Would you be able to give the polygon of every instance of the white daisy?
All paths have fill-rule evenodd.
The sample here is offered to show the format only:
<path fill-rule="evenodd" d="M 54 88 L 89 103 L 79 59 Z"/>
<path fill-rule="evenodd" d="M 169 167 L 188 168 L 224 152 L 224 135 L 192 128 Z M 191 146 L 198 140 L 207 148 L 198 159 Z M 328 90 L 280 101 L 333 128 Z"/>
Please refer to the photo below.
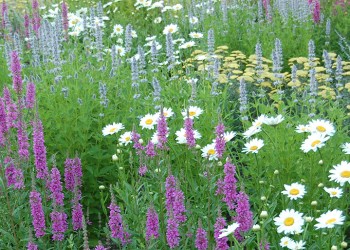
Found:
<path fill-rule="evenodd" d="M 128 144 L 132 143 L 132 134 L 131 136 L 132 132 L 130 131 L 128 131 L 124 133 L 120 136 L 119 141 L 119 143 L 123 145 L 128 145 Z"/>
<path fill-rule="evenodd" d="M 113 30 L 113 34 L 118 35 L 122 35 L 124 31 L 123 26 L 119 24 L 115 24 L 117 25 L 114 25 Z"/>
<path fill-rule="evenodd" d="M 188 109 L 188 117 L 192 119 L 197 118 L 203 113 L 203 110 L 200 108 L 196 106 L 190 106 Z M 185 110 L 181 112 L 185 120 L 187 117 L 187 110 Z"/>
<path fill-rule="evenodd" d="M 163 114 L 165 118 L 169 118 L 173 116 L 174 115 L 174 111 L 173 113 L 172 108 L 163 108 Z M 159 115 L 157 116 L 160 116 L 160 112 L 156 113 Z"/>
<path fill-rule="evenodd" d="M 182 9 L 184 7 L 180 4 L 177 4 L 172 7 L 172 8 L 174 11 L 178 11 Z"/>
<path fill-rule="evenodd" d="M 280 123 L 284 120 L 284 117 L 281 115 L 279 115 L 275 117 L 266 117 L 263 122 L 264 124 L 269 125 L 276 125 Z"/>
<path fill-rule="evenodd" d="M 261 115 L 255 119 L 252 124 L 253 127 L 261 127 L 264 123 L 267 117 L 265 115 Z"/>
<path fill-rule="evenodd" d="M 117 55 L 120 56 L 124 56 L 126 52 L 124 47 L 123 47 L 119 45 L 115 45 L 115 50 Z"/>
<path fill-rule="evenodd" d="M 291 248 L 290 247 L 294 242 L 292 239 L 286 236 L 282 238 L 281 238 L 280 242 L 280 246 L 283 247 Z"/>
<path fill-rule="evenodd" d="M 124 129 L 124 125 L 120 123 L 112 123 L 114 124 L 110 124 L 104 127 L 102 131 L 103 135 L 103 136 L 110 135 L 117 133 L 121 130 Z"/>
<path fill-rule="evenodd" d="M 310 129 L 308 125 L 298 125 L 296 128 L 296 132 L 299 133 L 311 132 L 310 131 Z"/>
<path fill-rule="evenodd" d="M 191 32 L 189 35 L 190 37 L 194 39 L 198 39 L 203 38 L 203 34 L 198 32 Z"/>
<path fill-rule="evenodd" d="M 243 152 L 247 153 L 245 154 L 252 153 L 258 153 L 258 152 L 264 145 L 264 144 L 263 140 L 259 139 L 253 139 L 243 145 L 245 146 L 242 151 Z"/>
<path fill-rule="evenodd" d="M 231 141 L 237 134 L 236 132 L 232 131 L 228 131 L 224 133 L 224 138 L 226 142 Z"/>
<path fill-rule="evenodd" d="M 189 22 L 192 24 L 194 24 L 198 23 L 199 19 L 197 17 L 193 16 L 189 18 Z"/>
<path fill-rule="evenodd" d="M 163 33 L 163 34 L 167 35 L 166 34 L 170 33 L 172 34 L 177 32 L 178 30 L 178 26 L 175 24 L 170 24 L 168 25 L 164 28 Z"/>
<path fill-rule="evenodd" d="M 327 120 L 318 119 L 316 120 L 310 121 L 308 125 L 310 129 L 311 133 L 317 133 L 322 134 L 328 136 L 333 136 L 335 132 L 336 131 L 334 126 L 331 122 Z"/>
<path fill-rule="evenodd" d="M 181 128 L 180 130 L 175 133 L 177 137 L 176 139 L 177 143 L 182 144 L 186 144 L 187 142 L 186 136 L 186 132 L 184 128 Z M 196 139 L 200 139 L 201 138 L 201 134 L 196 130 L 193 130 L 194 134 L 194 138 Z"/>
<path fill-rule="evenodd" d="M 322 134 L 316 133 L 309 135 L 307 139 L 303 142 L 300 149 L 306 153 L 310 151 L 311 150 L 315 152 L 320 148 L 324 146 L 326 141 L 330 138 L 329 137 Z"/>
<path fill-rule="evenodd" d="M 346 182 L 350 183 L 350 163 L 347 162 L 347 161 L 343 161 L 339 164 L 332 167 L 334 168 L 329 171 L 331 173 L 329 176 L 330 180 L 340 184 L 342 187 Z"/>
<path fill-rule="evenodd" d="M 299 240 L 301 241 L 292 241 L 290 245 L 286 247 L 288 247 L 288 249 L 293 250 L 300 250 L 305 249 L 305 243 L 306 245 L 305 241 Z"/>
<path fill-rule="evenodd" d="M 254 135 L 260 132 L 261 132 L 261 126 L 256 127 L 254 126 L 250 126 L 252 127 L 248 128 L 248 130 L 243 133 L 244 138 L 249 138 Z"/>
<path fill-rule="evenodd" d="M 332 198 L 334 197 L 339 198 L 341 197 L 343 192 L 341 188 L 335 187 L 337 188 L 330 188 L 324 187 L 324 189 L 330 196 Z"/>
<path fill-rule="evenodd" d="M 195 46 L 195 42 L 194 41 L 190 41 L 185 43 L 184 43 L 179 46 L 179 48 L 184 49 L 185 49 Z"/>
<path fill-rule="evenodd" d="M 217 154 L 215 148 L 215 143 L 211 143 L 213 144 L 209 144 L 205 146 L 205 147 L 201 149 L 202 153 L 202 157 L 207 158 L 210 160 L 217 160 L 218 158 L 217 159 Z"/>
<path fill-rule="evenodd" d="M 293 209 L 290 210 L 288 209 L 282 211 L 279 215 L 279 217 L 274 218 L 275 224 L 277 227 L 278 225 L 277 231 L 278 233 L 293 234 L 297 234 L 303 232 L 302 227 L 304 224 L 303 214 L 298 212 Z"/>
<path fill-rule="evenodd" d="M 158 115 L 156 115 L 146 114 L 142 119 L 141 117 L 140 124 L 139 124 L 142 128 L 143 129 L 145 128 L 150 129 L 154 129 L 155 124 L 156 125 L 158 117 Z"/>
<path fill-rule="evenodd" d="M 345 143 L 341 145 L 342 151 L 344 154 L 350 154 L 350 143 Z"/>
<path fill-rule="evenodd" d="M 160 17 L 156 17 L 153 22 L 157 24 L 159 24 L 162 20 L 162 18 Z"/>
<path fill-rule="evenodd" d="M 315 220 L 319 223 L 315 224 L 316 229 L 327 228 L 332 228 L 336 225 L 342 225 L 344 222 L 345 218 L 346 217 L 342 215 L 342 211 L 335 209 L 331 211 L 329 211 L 323 214 L 318 218 Z"/>
<path fill-rule="evenodd" d="M 220 239 L 229 235 L 235 232 L 236 229 L 238 228 L 240 224 L 238 223 L 232 223 L 234 224 L 230 225 L 225 229 L 221 229 L 220 231 L 221 233 L 218 238 Z"/>
<path fill-rule="evenodd" d="M 297 183 L 293 183 L 290 185 L 284 185 L 285 190 L 280 193 L 287 195 L 291 200 L 295 200 L 299 198 L 301 198 L 305 195 L 306 191 L 305 190 L 305 186 L 301 184 Z"/>

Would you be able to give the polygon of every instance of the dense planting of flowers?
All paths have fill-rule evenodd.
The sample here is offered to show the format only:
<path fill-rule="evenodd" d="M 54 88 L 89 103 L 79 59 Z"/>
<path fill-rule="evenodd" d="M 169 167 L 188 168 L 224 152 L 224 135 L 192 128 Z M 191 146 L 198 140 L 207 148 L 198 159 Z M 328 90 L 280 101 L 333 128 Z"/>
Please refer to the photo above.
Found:
<path fill-rule="evenodd" d="M 350 144 L 349 134 L 350 60 L 349 31 L 340 24 L 350 22 L 348 3 L 340 1 L 304 0 L 297 1 L 277 0 L 225 0 L 191 1 L 119 0 L 95 2 L 68 0 L 51 4 L 37 0 L 32 0 L 28 6 L 5 1 L 1 2 L 0 43 L 1 65 L 0 123 L 0 249 L 221 249 L 347 249 L 350 241 L 349 226 Z"/>

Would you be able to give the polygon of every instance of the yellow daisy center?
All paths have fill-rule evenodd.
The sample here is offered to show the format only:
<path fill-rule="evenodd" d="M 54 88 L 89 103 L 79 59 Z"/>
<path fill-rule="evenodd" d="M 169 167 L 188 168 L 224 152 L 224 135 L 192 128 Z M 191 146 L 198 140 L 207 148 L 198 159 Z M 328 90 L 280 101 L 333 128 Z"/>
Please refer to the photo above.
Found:
<path fill-rule="evenodd" d="M 341 177 L 346 178 L 350 178 L 350 171 L 346 170 L 344 171 L 342 171 L 340 175 Z"/>
<path fill-rule="evenodd" d="M 321 143 L 321 141 L 320 140 L 316 140 L 312 142 L 311 145 L 313 147 L 314 147 Z"/>
<path fill-rule="evenodd" d="M 173 33 L 174 29 L 173 28 L 169 28 L 168 32 L 169 30 L 169 33 Z"/>
<path fill-rule="evenodd" d="M 150 118 L 145 121 L 145 122 L 147 125 L 151 125 L 153 123 L 153 119 Z"/>
<path fill-rule="evenodd" d="M 332 191 L 331 193 L 332 195 L 336 195 L 338 193 L 336 191 Z"/>
<path fill-rule="evenodd" d="M 215 154 L 215 150 L 213 149 L 209 149 L 207 153 L 209 155 L 214 155 Z"/>
<path fill-rule="evenodd" d="M 126 138 L 125 136 L 125 141 L 130 141 L 131 138 L 128 136 Z"/>
<path fill-rule="evenodd" d="M 336 220 L 335 218 L 330 218 L 332 219 L 328 219 L 326 222 L 327 226 L 328 224 L 332 224 L 337 221 Z"/>
<path fill-rule="evenodd" d="M 292 226 L 294 223 L 294 218 L 293 217 L 289 217 L 284 220 L 284 225 L 287 226 Z"/>
<path fill-rule="evenodd" d="M 320 132 L 325 132 L 326 130 L 326 128 L 322 126 L 317 126 L 316 129 Z"/>
<path fill-rule="evenodd" d="M 190 111 L 189 114 L 189 116 L 193 116 L 197 113 L 194 111 Z"/>
<path fill-rule="evenodd" d="M 166 117 L 168 116 L 168 113 L 167 112 L 163 112 L 163 116 Z"/>
<path fill-rule="evenodd" d="M 251 146 L 250 149 L 252 151 L 259 149 L 258 148 L 258 146 L 254 145 L 255 146 Z"/>
<path fill-rule="evenodd" d="M 298 189 L 294 188 L 292 189 L 291 189 L 289 193 L 292 195 L 298 195 L 300 192 Z"/>
<path fill-rule="evenodd" d="M 111 133 L 116 131 L 118 129 L 115 127 L 112 128 L 108 131 L 111 132 Z"/>

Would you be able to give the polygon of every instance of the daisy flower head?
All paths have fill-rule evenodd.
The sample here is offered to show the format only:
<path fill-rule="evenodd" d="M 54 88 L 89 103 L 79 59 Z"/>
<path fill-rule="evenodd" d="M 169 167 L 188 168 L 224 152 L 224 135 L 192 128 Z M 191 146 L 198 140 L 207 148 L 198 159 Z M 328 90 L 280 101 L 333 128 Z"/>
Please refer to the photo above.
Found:
<path fill-rule="evenodd" d="M 291 234 L 297 234 L 303 232 L 302 227 L 304 224 L 303 214 L 294 210 L 295 209 L 286 209 L 281 212 L 278 217 L 274 218 L 275 224 L 277 227 L 278 225 L 277 231 L 278 233 Z"/>
<path fill-rule="evenodd" d="M 202 157 L 207 158 L 210 160 L 215 160 L 219 159 L 217 157 L 217 153 L 215 149 L 215 143 L 212 143 L 207 145 L 201 149 L 202 153 Z"/>
<path fill-rule="evenodd" d="M 327 228 L 332 228 L 336 225 L 342 225 L 344 222 L 345 218 L 346 217 L 342 215 L 342 211 L 335 209 L 331 211 L 328 211 L 320 216 L 320 217 L 315 220 L 319 223 L 315 224 L 316 229 Z"/>
<path fill-rule="evenodd" d="M 175 133 L 177 137 L 176 140 L 178 144 L 185 144 L 187 143 L 186 134 L 186 130 L 183 128 L 180 129 L 180 130 Z M 201 134 L 196 130 L 193 130 L 194 134 L 194 138 L 196 139 L 200 139 L 201 138 Z"/>
<path fill-rule="evenodd" d="M 203 38 L 203 34 L 199 32 L 191 32 L 189 35 L 190 37 L 194 39 L 198 39 Z"/>
<path fill-rule="evenodd" d="M 333 136 L 335 132 L 336 131 L 334 126 L 331 122 L 327 120 L 318 119 L 316 120 L 310 121 L 308 125 L 310 129 L 311 133 L 317 133 L 322 134 L 328 136 Z"/>
<path fill-rule="evenodd" d="M 121 130 L 124 129 L 124 125 L 121 123 L 112 123 L 114 124 L 110 124 L 104 127 L 102 131 L 103 135 L 103 136 L 110 135 L 117 133 Z"/>
<path fill-rule="evenodd" d="M 157 24 L 159 24 L 162 20 L 162 18 L 160 17 L 156 17 L 153 22 Z"/>
<path fill-rule="evenodd" d="M 243 145 L 245 146 L 242 151 L 243 152 L 247 153 L 245 154 L 252 153 L 258 153 L 258 152 L 264 145 L 264 144 L 263 140 L 259 139 L 253 139 Z"/>
<path fill-rule="evenodd" d="M 229 227 L 220 230 L 221 233 L 218 238 L 220 239 L 234 233 L 237 228 L 238 228 L 240 224 L 235 222 L 236 223 L 232 223 L 234 224 L 227 226 Z"/>
<path fill-rule="evenodd" d="M 300 149 L 306 153 L 310 151 L 311 150 L 315 152 L 320 148 L 324 146 L 326 141 L 330 138 L 329 137 L 324 135 L 325 134 L 314 133 L 310 135 L 309 135 L 307 139 L 303 142 Z"/>
<path fill-rule="evenodd" d="M 290 246 L 288 246 L 288 249 L 293 250 L 300 250 L 305 249 L 305 246 L 306 242 L 301 240 L 299 241 L 295 241 L 291 242 Z"/>
<path fill-rule="evenodd" d="M 244 138 L 249 138 L 254 135 L 260 132 L 261 132 L 262 128 L 261 130 L 261 126 L 257 127 L 253 126 L 251 126 L 248 130 L 243 133 Z"/>
<path fill-rule="evenodd" d="M 335 187 L 337 188 L 330 188 L 324 187 L 324 190 L 329 194 L 331 198 L 336 197 L 334 198 L 339 198 L 341 197 L 343 192 L 341 188 Z"/>
<path fill-rule="evenodd" d="M 142 128 L 142 129 L 146 128 L 147 129 L 151 129 L 151 130 L 155 128 L 153 127 L 157 124 L 158 116 L 159 115 L 155 115 L 147 114 L 142 118 L 141 117 L 140 124 L 139 124 Z"/>
<path fill-rule="evenodd" d="M 228 142 L 232 140 L 237 134 L 236 132 L 232 131 L 229 131 L 225 132 L 223 136 L 225 140 L 225 142 Z"/>
<path fill-rule="evenodd" d="M 282 122 L 285 118 L 281 115 L 277 115 L 276 117 L 266 117 L 263 122 L 264 124 L 273 126 L 278 124 Z"/>
<path fill-rule="evenodd" d="M 196 106 L 190 106 L 188 109 L 188 113 L 187 110 L 185 110 L 181 112 L 185 120 L 187 117 L 187 116 L 192 119 L 197 118 L 203 113 L 203 110 L 200 108 Z"/>
<path fill-rule="evenodd" d="M 126 131 L 128 132 L 123 133 L 120 137 L 118 141 L 119 141 L 119 143 L 123 145 L 127 145 L 132 143 L 131 137 L 132 135 L 131 136 L 131 131 Z"/>
<path fill-rule="evenodd" d="M 117 55 L 120 56 L 124 56 L 126 52 L 124 47 L 123 47 L 119 45 L 115 45 L 115 50 Z"/>
<path fill-rule="evenodd" d="M 286 236 L 285 237 L 281 238 L 280 242 L 280 246 L 282 247 L 286 247 L 290 249 L 291 246 L 294 242 L 295 241 L 290 238 Z"/>
<path fill-rule="evenodd" d="M 264 124 L 267 117 L 265 115 L 261 115 L 255 119 L 252 124 L 253 127 L 260 127 Z"/>
<path fill-rule="evenodd" d="M 329 171 L 331 173 L 329 176 L 330 180 L 340 184 L 342 187 L 346 182 L 350 183 L 350 163 L 349 163 L 346 161 L 342 161 L 341 163 L 334 166 L 332 167 L 334 168 Z"/>
<path fill-rule="evenodd" d="M 163 114 L 165 118 L 169 118 L 173 116 L 174 114 L 173 110 L 171 109 L 173 108 L 163 108 Z M 157 116 L 160 116 L 160 112 L 156 113 L 159 115 Z"/>
<path fill-rule="evenodd" d="M 193 16 L 189 18 L 189 20 L 190 24 L 194 24 L 198 23 L 199 19 L 197 17 Z"/>
<path fill-rule="evenodd" d="M 115 24 L 117 25 L 114 25 L 113 30 L 113 34 L 118 35 L 122 35 L 124 31 L 123 26 L 119 24 Z"/>
<path fill-rule="evenodd" d="M 306 191 L 305 190 L 305 186 L 301 184 L 297 183 L 293 183 L 290 185 L 289 185 L 284 184 L 285 190 L 280 193 L 287 195 L 291 200 L 295 200 L 301 198 L 305 195 Z"/>
<path fill-rule="evenodd" d="M 307 125 L 298 125 L 296 128 L 296 132 L 299 133 L 311 132 L 310 131 L 310 127 Z"/>
<path fill-rule="evenodd" d="M 190 41 L 185 43 L 184 43 L 179 46 L 179 48 L 184 49 L 185 49 L 195 46 L 195 42 L 194 41 Z"/>
<path fill-rule="evenodd" d="M 178 11 L 182 9 L 184 7 L 180 4 L 175 4 L 177 5 L 172 6 L 172 8 L 174 11 Z"/>
<path fill-rule="evenodd" d="M 350 143 L 345 143 L 341 145 L 342 151 L 344 154 L 350 154 Z"/>
<path fill-rule="evenodd" d="M 165 27 L 163 31 L 163 34 L 166 35 L 169 33 L 171 33 L 172 34 L 177 32 L 178 30 L 178 26 L 175 24 L 170 24 L 166 26 Z"/>

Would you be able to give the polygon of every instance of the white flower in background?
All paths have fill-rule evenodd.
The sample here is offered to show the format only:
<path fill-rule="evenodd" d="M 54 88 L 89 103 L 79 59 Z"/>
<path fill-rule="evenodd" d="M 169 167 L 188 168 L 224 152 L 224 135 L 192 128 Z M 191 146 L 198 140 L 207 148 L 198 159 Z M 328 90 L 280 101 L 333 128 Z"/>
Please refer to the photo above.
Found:
<path fill-rule="evenodd" d="M 188 114 L 188 117 L 192 119 L 197 118 L 203 113 L 203 110 L 200 108 L 196 106 L 191 106 L 187 109 L 189 110 L 185 110 L 181 112 L 185 120 L 187 117 Z"/>
<path fill-rule="evenodd" d="M 296 128 L 296 132 L 299 133 L 311 132 L 310 131 L 310 127 L 307 125 L 298 125 Z"/>
<path fill-rule="evenodd" d="M 260 127 L 264 124 L 267 117 L 265 115 L 261 115 L 255 119 L 252 124 L 253 127 Z"/>
<path fill-rule="evenodd" d="M 344 215 L 343 217 L 342 211 L 338 210 L 339 209 L 334 209 L 334 210 L 324 213 L 318 218 L 315 220 L 319 223 L 315 224 L 316 229 L 328 228 L 332 228 L 336 225 L 341 225 L 344 223 L 345 217 Z"/>
<path fill-rule="evenodd" d="M 157 123 L 158 117 L 157 113 L 156 115 L 146 114 L 142 119 L 141 117 L 140 124 L 139 124 L 142 128 L 142 129 L 146 128 L 147 129 L 154 129 L 154 127 Z"/>
<path fill-rule="evenodd" d="M 284 117 L 281 115 L 279 115 L 275 117 L 266 117 L 263 122 L 265 123 L 263 124 L 270 125 L 276 125 L 280 123 L 284 120 Z"/>
<path fill-rule="evenodd" d="M 326 136 L 333 136 L 335 132 L 336 131 L 334 126 L 330 121 L 319 119 L 310 121 L 308 125 L 310 129 L 311 133 L 317 133 L 322 134 Z"/>
<path fill-rule="evenodd" d="M 305 249 L 305 246 L 306 242 L 301 240 L 299 241 L 293 241 L 290 245 L 289 247 L 288 245 L 288 249 L 293 250 L 300 250 Z"/>
<path fill-rule="evenodd" d="M 159 2 L 154 2 L 151 7 L 152 8 L 163 8 L 164 7 L 163 2 L 164 1 L 157 1 Z"/>
<path fill-rule="evenodd" d="M 187 143 L 186 134 L 186 130 L 183 128 L 179 129 L 181 130 L 176 131 L 176 133 L 175 133 L 177 137 L 176 140 L 178 144 L 185 144 Z M 193 130 L 194 134 L 194 138 L 196 139 L 200 139 L 201 138 L 201 134 L 196 130 Z"/>
<path fill-rule="evenodd" d="M 344 154 L 350 154 L 350 143 L 345 143 L 341 145 L 342 151 Z"/>
<path fill-rule="evenodd" d="M 231 226 L 230 224 L 226 229 L 221 229 L 220 231 L 221 233 L 218 238 L 220 239 L 234 233 L 237 228 L 238 228 L 240 224 L 235 222 L 235 224 L 234 222 Z"/>
<path fill-rule="evenodd" d="M 181 38 L 173 40 L 173 44 L 182 43 L 186 42 L 185 41 L 185 39 L 184 38 Z M 175 50 L 174 54 L 176 54 L 180 52 L 176 52 Z"/>
<path fill-rule="evenodd" d="M 342 187 L 346 182 L 350 183 L 350 163 L 349 163 L 346 161 L 342 161 L 341 163 L 334 166 L 332 167 L 334 168 L 329 171 L 331 173 L 329 176 L 330 180 L 340 184 Z"/>
<path fill-rule="evenodd" d="M 148 41 L 152 41 L 156 39 L 156 36 L 147 36 L 145 39 L 145 41 L 150 42 Z"/>
<path fill-rule="evenodd" d="M 307 139 L 302 143 L 301 150 L 306 153 L 310 151 L 311 150 L 315 152 L 320 148 L 324 146 L 326 141 L 330 138 L 325 136 L 325 135 L 317 133 L 315 133 L 310 135 L 309 135 Z"/>
<path fill-rule="evenodd" d="M 295 241 L 290 238 L 286 236 L 282 238 L 281 238 L 280 242 L 280 246 L 282 247 L 286 247 L 290 249 L 290 248 L 294 242 Z"/>
<path fill-rule="evenodd" d="M 215 149 L 215 143 L 212 143 L 207 145 L 201 149 L 202 153 L 202 157 L 207 158 L 210 160 L 215 160 L 219 159 L 217 157 L 217 153 Z"/>
<path fill-rule="evenodd" d="M 184 80 L 189 84 L 195 84 L 199 81 L 198 80 L 197 78 L 191 78 Z"/>
<path fill-rule="evenodd" d="M 83 20 L 82 18 L 78 16 L 73 14 L 74 15 L 69 16 L 68 19 L 68 24 L 70 28 L 81 25 L 83 25 Z"/>
<path fill-rule="evenodd" d="M 203 61 L 209 58 L 208 57 L 207 55 L 198 55 L 194 58 L 198 61 Z"/>
<path fill-rule="evenodd" d="M 258 152 L 264 145 L 264 144 L 263 140 L 259 139 L 253 139 L 246 143 L 245 143 L 244 147 L 242 151 L 243 152 L 247 153 L 245 154 L 252 153 L 258 153 Z"/>
<path fill-rule="evenodd" d="M 243 133 L 244 138 L 249 138 L 254 135 L 260 132 L 261 132 L 261 126 L 257 127 L 253 126 L 251 126 L 248 130 Z"/>
<path fill-rule="evenodd" d="M 135 30 L 131 30 L 131 37 L 133 38 L 137 38 L 138 36 L 137 37 L 137 32 Z"/>
<path fill-rule="evenodd" d="M 163 110 L 163 114 L 165 118 L 169 118 L 173 116 L 174 114 L 174 113 L 172 109 L 173 108 L 168 108 L 164 107 Z M 156 114 L 158 114 L 159 117 L 160 115 L 160 111 Z"/>
<path fill-rule="evenodd" d="M 182 9 L 184 7 L 180 4 L 177 4 L 172 7 L 172 8 L 174 11 L 178 11 Z"/>
<path fill-rule="evenodd" d="M 337 188 L 330 188 L 324 187 L 324 190 L 329 194 L 331 198 L 336 197 L 334 198 L 339 198 L 341 197 L 343 192 L 341 188 L 335 187 Z"/>
<path fill-rule="evenodd" d="M 173 34 L 177 32 L 178 30 L 178 26 L 175 24 L 170 24 L 168 25 L 164 28 L 163 33 L 165 35 L 169 33 Z"/>
<path fill-rule="evenodd" d="M 305 195 L 306 191 L 305 190 L 305 186 L 301 184 L 297 183 L 293 183 L 290 185 L 284 185 L 285 190 L 280 193 L 287 195 L 291 200 L 295 200 L 301 198 Z"/>
<path fill-rule="evenodd" d="M 132 132 L 130 131 L 128 131 L 124 133 L 120 136 L 119 141 L 119 143 L 123 145 L 127 145 L 132 143 Z"/>
<path fill-rule="evenodd" d="M 107 125 L 103 128 L 102 132 L 104 136 L 109 135 L 111 135 L 117 133 L 121 130 L 124 129 L 124 125 L 121 123 L 115 123 Z"/>
<path fill-rule="evenodd" d="M 117 35 L 122 35 L 124 31 L 124 29 L 122 25 L 118 24 L 117 24 L 113 26 L 113 30 L 112 34 Z"/>
<path fill-rule="evenodd" d="M 278 233 L 291 234 L 297 234 L 303 232 L 302 227 L 304 224 L 303 214 L 298 212 L 293 209 L 289 210 L 290 209 L 286 209 L 281 212 L 278 217 L 274 218 L 275 224 L 277 227 L 278 225 L 277 231 Z"/>
<path fill-rule="evenodd" d="M 199 21 L 197 17 L 193 16 L 189 18 L 189 22 L 192 24 L 195 24 L 199 22 L 197 21 Z"/>
<path fill-rule="evenodd" d="M 163 13 L 169 10 L 173 10 L 172 6 L 164 6 L 161 11 Z"/>
<path fill-rule="evenodd" d="M 192 38 L 195 39 L 203 38 L 203 34 L 198 32 L 192 32 L 188 35 Z"/>
<path fill-rule="evenodd" d="M 179 48 L 184 49 L 185 49 L 195 46 L 195 42 L 194 41 L 190 41 L 185 43 L 184 43 L 179 46 Z"/>
<path fill-rule="evenodd" d="M 162 18 L 160 17 L 158 17 L 154 19 L 154 23 L 159 24 L 162 20 Z"/>
<path fill-rule="evenodd" d="M 120 56 L 124 56 L 126 52 L 125 53 L 125 48 L 119 45 L 115 45 L 115 50 L 117 55 Z"/>
<path fill-rule="evenodd" d="M 231 141 L 237 134 L 236 132 L 232 131 L 226 131 L 228 132 L 224 132 L 224 138 L 226 142 Z"/>

